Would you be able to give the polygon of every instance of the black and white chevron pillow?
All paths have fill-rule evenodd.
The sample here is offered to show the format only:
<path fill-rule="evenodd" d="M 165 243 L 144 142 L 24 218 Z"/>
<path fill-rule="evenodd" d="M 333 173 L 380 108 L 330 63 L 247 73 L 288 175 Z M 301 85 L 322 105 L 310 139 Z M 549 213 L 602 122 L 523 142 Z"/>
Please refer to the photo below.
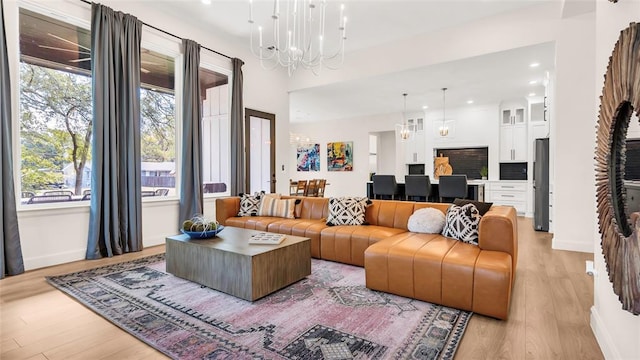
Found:
<path fill-rule="evenodd" d="M 365 211 L 368 204 L 368 199 L 363 197 L 342 197 L 338 198 L 329 198 L 329 212 L 327 220 L 327 225 L 331 226 L 338 225 L 363 225 L 365 222 Z"/>
<path fill-rule="evenodd" d="M 453 238 L 474 245 L 478 245 L 478 230 L 481 217 L 476 206 L 472 204 L 468 204 L 461 206 L 451 205 L 447 211 L 446 218 L 446 222 L 442 234 L 447 237 Z"/>

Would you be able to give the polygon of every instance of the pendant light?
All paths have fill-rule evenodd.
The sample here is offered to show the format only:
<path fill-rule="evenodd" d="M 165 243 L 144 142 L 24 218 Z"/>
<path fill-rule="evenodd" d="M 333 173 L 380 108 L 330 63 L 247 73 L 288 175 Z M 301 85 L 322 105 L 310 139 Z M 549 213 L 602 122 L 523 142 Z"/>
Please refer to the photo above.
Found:
<path fill-rule="evenodd" d="M 442 124 L 439 129 L 439 132 L 440 136 L 445 137 L 449 134 L 449 129 L 446 125 L 445 121 L 446 109 L 445 95 L 447 88 L 442 88 L 443 94 L 443 111 Z"/>
<path fill-rule="evenodd" d="M 407 93 L 403 93 L 404 101 L 404 110 L 402 114 L 403 120 L 403 124 L 396 124 L 396 128 L 401 141 L 404 142 L 413 140 L 415 132 L 412 126 L 407 123 L 406 116 L 406 101 Z"/>

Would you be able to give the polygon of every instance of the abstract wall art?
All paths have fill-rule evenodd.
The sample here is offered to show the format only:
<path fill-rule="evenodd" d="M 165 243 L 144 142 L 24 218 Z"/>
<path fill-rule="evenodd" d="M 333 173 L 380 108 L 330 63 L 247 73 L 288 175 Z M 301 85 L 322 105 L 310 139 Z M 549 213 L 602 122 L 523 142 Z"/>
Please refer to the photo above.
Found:
<path fill-rule="evenodd" d="M 297 150 L 297 171 L 320 171 L 320 144 L 306 144 L 302 145 L 298 145 Z"/>
<path fill-rule="evenodd" d="M 353 142 L 332 142 L 327 144 L 327 165 L 328 171 L 353 171 Z"/>

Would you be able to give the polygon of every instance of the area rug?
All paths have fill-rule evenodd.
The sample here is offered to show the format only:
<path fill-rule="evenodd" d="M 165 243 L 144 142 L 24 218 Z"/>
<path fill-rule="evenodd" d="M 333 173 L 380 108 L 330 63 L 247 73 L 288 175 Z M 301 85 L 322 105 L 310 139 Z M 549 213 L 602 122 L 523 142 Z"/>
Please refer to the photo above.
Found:
<path fill-rule="evenodd" d="M 182 359 L 452 359 L 472 313 L 366 289 L 364 268 L 320 260 L 312 259 L 312 275 L 284 289 L 252 303 L 211 289 L 166 273 L 163 253 L 133 261 L 65 275 L 47 278 L 52 285 L 65 292 L 105 318 L 171 358 Z"/>

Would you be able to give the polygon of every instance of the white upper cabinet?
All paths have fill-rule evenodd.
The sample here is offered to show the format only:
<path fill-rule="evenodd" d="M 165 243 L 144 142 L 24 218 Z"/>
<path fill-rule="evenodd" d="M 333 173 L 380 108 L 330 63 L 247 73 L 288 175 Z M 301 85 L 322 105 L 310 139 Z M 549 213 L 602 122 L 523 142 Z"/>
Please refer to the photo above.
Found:
<path fill-rule="evenodd" d="M 523 105 L 512 104 L 511 106 L 503 106 L 500 110 L 500 162 L 527 162 L 527 128 L 526 107 Z"/>
<path fill-rule="evenodd" d="M 501 108 L 501 125 L 505 126 L 521 124 L 525 124 L 526 122 L 525 111 L 525 107 L 512 107 L 508 108 Z"/>

